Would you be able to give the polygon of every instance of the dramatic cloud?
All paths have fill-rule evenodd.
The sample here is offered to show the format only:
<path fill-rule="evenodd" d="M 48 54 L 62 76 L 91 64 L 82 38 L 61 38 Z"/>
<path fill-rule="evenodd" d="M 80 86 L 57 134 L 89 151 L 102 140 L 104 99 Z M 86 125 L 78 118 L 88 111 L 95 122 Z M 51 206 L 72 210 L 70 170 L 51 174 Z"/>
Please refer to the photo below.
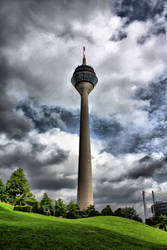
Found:
<path fill-rule="evenodd" d="M 136 0 L 132 1 L 120 0 L 116 1 L 115 2 L 115 8 L 117 15 L 123 17 L 127 17 L 129 22 L 131 22 L 135 20 L 141 21 L 145 21 L 150 18 L 152 19 L 157 15 L 161 15 L 163 12 L 166 5 L 166 3 L 162 0 L 147 0 L 149 1 L 141 0 L 140 2 Z"/>

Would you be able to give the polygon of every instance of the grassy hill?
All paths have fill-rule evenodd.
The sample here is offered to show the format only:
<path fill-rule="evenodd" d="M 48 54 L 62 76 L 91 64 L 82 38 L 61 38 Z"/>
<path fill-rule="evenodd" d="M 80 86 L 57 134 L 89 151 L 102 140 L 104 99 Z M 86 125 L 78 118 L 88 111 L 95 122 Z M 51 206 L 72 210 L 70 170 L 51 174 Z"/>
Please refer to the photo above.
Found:
<path fill-rule="evenodd" d="M 67 249 L 72 250 L 79 249 L 96 249 L 100 250 L 107 249 L 117 249 L 122 250 L 131 249 L 135 250 L 140 249 L 167 249 L 167 233 L 159 230 L 131 220 L 123 218 L 111 216 L 102 217 L 104 216 L 82 219 L 74 220 L 50 217 L 37 214 L 12 211 L 13 207 L 4 203 L 0 203 L 0 250 L 17 249 L 37 249 L 62 250 Z"/>

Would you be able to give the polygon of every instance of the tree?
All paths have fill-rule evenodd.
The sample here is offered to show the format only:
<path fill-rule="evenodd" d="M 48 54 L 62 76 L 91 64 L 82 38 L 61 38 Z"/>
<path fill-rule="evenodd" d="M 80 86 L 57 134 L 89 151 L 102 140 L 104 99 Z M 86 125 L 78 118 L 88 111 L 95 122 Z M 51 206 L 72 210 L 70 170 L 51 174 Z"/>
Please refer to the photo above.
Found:
<path fill-rule="evenodd" d="M 118 216 L 127 218 L 132 219 L 137 221 L 142 222 L 142 220 L 139 216 L 136 211 L 133 207 L 126 207 L 124 208 L 118 208 L 114 213 L 115 216 Z"/>
<path fill-rule="evenodd" d="M 77 203 L 76 205 L 75 203 L 71 201 L 67 206 L 67 218 L 74 219 L 81 217 L 80 216 L 80 209 Z"/>
<path fill-rule="evenodd" d="M 0 200 L 3 201 L 4 201 L 5 190 L 5 186 L 2 179 L 0 179 Z"/>
<path fill-rule="evenodd" d="M 66 217 L 67 211 L 67 207 L 64 203 L 62 199 L 57 199 L 59 200 L 55 200 L 55 216 L 60 217 L 58 216 Z"/>
<path fill-rule="evenodd" d="M 23 169 L 20 168 L 13 172 L 10 178 L 7 182 L 6 187 L 6 192 L 9 196 L 10 197 L 10 201 L 13 202 L 15 201 L 17 196 L 26 196 L 30 191 L 29 184 L 28 186 L 27 180 L 24 174 Z"/>
<path fill-rule="evenodd" d="M 44 193 L 42 200 L 40 202 L 41 212 L 45 214 L 46 214 L 47 211 L 48 213 L 47 212 L 48 215 L 52 214 L 52 215 L 54 214 L 54 210 L 53 201 L 48 197 L 47 193 Z"/>
<path fill-rule="evenodd" d="M 34 202 L 37 202 L 37 200 L 36 200 L 34 195 L 30 192 L 29 192 L 27 193 L 26 193 L 16 197 L 16 200 L 15 205 L 30 205 L 32 206 Z"/>
<path fill-rule="evenodd" d="M 90 205 L 86 210 L 86 212 L 88 216 L 89 217 L 98 216 L 101 214 L 96 210 L 94 205 Z"/>
<path fill-rule="evenodd" d="M 112 209 L 111 209 L 110 205 L 107 205 L 106 207 L 102 209 L 101 214 L 101 215 L 105 216 L 109 216 L 113 215 Z"/>
<path fill-rule="evenodd" d="M 114 211 L 114 215 L 117 216 L 123 217 L 122 214 L 122 208 L 119 208 Z"/>

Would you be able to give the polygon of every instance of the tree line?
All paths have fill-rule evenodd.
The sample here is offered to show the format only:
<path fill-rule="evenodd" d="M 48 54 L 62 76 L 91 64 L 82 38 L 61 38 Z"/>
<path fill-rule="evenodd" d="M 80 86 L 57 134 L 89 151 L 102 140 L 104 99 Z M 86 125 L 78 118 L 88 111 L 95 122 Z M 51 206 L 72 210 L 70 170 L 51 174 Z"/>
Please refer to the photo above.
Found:
<path fill-rule="evenodd" d="M 41 200 L 42 201 L 37 201 L 35 197 L 30 190 L 28 182 L 23 171 L 24 170 L 20 168 L 14 171 L 9 179 L 5 185 L 2 179 L 0 179 L 0 201 L 10 203 L 14 205 L 14 210 L 28 212 L 32 212 L 59 217 L 74 219 L 79 218 L 83 218 L 95 216 L 113 216 L 111 215 L 125 217 L 131 219 L 142 222 L 142 220 L 139 216 L 136 211 L 133 207 L 118 208 L 113 212 L 109 204 L 99 212 L 100 211 L 96 210 L 94 205 L 90 205 L 87 209 L 81 211 L 77 204 L 72 201 L 67 204 L 60 198 L 54 201 L 54 205 L 52 199 L 45 192 Z"/>

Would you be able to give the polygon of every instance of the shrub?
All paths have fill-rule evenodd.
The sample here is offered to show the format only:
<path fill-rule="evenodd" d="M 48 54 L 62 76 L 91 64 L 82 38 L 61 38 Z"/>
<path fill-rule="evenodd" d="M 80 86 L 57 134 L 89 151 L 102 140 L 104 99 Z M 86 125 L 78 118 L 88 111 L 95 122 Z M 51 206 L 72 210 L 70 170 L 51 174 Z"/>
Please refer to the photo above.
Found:
<path fill-rule="evenodd" d="M 152 226 L 156 225 L 162 222 L 161 221 L 161 220 L 159 216 L 156 216 L 152 217 L 146 219 L 146 224 Z"/>
<path fill-rule="evenodd" d="M 20 205 L 16 205 L 14 208 L 14 210 L 18 211 L 27 212 L 32 212 L 32 206 L 27 205 L 21 206 Z"/>
<path fill-rule="evenodd" d="M 163 229 L 165 226 L 166 224 L 167 226 L 167 216 L 162 215 L 160 216 L 154 216 L 146 219 L 146 223 L 147 225 L 160 227 L 160 225 Z"/>
<path fill-rule="evenodd" d="M 87 210 L 85 208 L 84 210 L 80 210 L 80 217 L 83 218 L 87 218 L 88 216 Z"/>

